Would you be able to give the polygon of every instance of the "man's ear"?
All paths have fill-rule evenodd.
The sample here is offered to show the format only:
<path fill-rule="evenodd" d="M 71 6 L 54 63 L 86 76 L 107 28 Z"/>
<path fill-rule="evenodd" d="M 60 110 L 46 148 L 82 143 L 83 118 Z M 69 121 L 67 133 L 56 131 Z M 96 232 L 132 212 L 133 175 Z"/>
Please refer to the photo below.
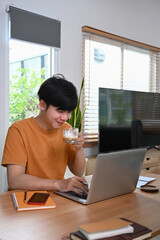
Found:
<path fill-rule="evenodd" d="M 47 107 L 46 102 L 45 104 L 44 100 L 41 99 L 39 102 L 39 106 L 42 111 L 45 111 Z"/>

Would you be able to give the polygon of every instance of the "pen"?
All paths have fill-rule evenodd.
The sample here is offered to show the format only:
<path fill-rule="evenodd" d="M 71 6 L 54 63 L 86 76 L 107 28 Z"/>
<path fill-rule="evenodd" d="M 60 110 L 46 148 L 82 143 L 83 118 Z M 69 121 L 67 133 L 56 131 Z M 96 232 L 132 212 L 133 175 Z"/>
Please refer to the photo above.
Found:
<path fill-rule="evenodd" d="M 27 194 L 27 190 L 25 190 L 24 195 L 24 204 L 26 202 Z"/>

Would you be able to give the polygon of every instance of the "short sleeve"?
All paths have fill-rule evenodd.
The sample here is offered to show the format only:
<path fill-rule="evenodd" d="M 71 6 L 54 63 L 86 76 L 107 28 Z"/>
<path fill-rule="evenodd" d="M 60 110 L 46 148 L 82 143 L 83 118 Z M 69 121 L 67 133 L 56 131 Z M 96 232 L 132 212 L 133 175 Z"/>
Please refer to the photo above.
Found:
<path fill-rule="evenodd" d="M 27 160 L 27 155 L 23 139 L 19 129 L 14 126 L 11 126 L 8 131 L 5 144 L 2 161 L 2 166 L 7 166 L 7 164 L 16 164 L 26 166 Z"/>

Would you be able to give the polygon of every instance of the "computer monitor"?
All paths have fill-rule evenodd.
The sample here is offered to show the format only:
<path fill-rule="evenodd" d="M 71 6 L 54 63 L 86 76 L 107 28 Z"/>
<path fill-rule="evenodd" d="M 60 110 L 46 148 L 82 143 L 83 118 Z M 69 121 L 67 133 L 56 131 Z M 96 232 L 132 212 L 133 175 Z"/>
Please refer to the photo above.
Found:
<path fill-rule="evenodd" d="M 154 147 L 158 149 L 157 145 L 160 145 L 160 93 L 142 92 L 125 90 L 105 88 L 99 88 L 99 153 L 109 152 L 114 151 L 131 149 L 145 147 Z"/>

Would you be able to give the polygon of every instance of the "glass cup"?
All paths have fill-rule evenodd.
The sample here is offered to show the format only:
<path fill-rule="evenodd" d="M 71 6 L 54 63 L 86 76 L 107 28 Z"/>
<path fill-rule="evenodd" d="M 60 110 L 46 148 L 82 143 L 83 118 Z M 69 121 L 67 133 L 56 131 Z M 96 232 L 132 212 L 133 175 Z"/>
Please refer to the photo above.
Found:
<path fill-rule="evenodd" d="M 76 142 L 78 138 L 78 128 L 66 128 L 64 129 L 63 130 L 63 139 L 65 143 L 69 143 L 72 144 Z"/>

